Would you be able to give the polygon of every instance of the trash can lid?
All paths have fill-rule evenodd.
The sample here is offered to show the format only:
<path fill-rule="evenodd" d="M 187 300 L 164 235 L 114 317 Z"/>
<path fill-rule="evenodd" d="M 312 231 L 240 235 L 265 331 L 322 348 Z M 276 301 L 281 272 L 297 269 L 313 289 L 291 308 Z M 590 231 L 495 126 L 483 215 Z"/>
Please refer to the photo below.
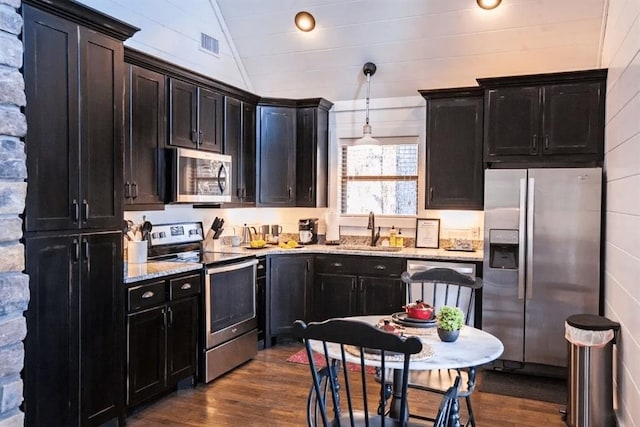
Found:
<path fill-rule="evenodd" d="M 579 329 L 597 331 L 613 329 L 614 331 L 618 331 L 620 327 L 620 323 L 612 321 L 606 317 L 588 314 L 578 314 L 567 317 L 566 321 L 568 324 Z"/>

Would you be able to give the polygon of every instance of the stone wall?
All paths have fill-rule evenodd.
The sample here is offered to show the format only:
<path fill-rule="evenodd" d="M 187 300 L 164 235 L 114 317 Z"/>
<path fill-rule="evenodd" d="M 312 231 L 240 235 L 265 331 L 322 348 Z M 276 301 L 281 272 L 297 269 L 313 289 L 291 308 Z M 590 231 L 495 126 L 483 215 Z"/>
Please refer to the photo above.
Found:
<path fill-rule="evenodd" d="M 19 216 L 24 212 L 26 189 L 26 159 L 23 138 L 26 133 L 26 120 L 20 108 L 25 106 L 24 82 L 20 69 L 22 65 L 23 49 L 20 36 L 22 29 L 22 18 L 20 14 L 21 0 L 0 0 L 0 427 L 19 426 L 24 425 L 24 416 L 19 407 L 23 399 L 23 383 L 20 376 L 24 359 L 24 348 L 22 342 L 26 335 L 26 323 L 23 313 L 27 308 L 29 299 L 28 277 L 23 272 L 25 264 L 24 248 L 20 240 L 22 236 L 22 220 Z"/>

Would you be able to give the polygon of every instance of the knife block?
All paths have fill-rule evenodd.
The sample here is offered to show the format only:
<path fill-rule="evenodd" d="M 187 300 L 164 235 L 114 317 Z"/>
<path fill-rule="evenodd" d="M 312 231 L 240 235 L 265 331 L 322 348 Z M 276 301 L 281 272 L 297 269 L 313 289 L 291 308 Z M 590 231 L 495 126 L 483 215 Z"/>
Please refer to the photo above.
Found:
<path fill-rule="evenodd" d="M 218 238 L 219 239 L 213 239 L 214 234 L 213 230 L 209 229 L 207 233 L 203 242 L 203 248 L 204 252 L 219 252 L 223 251 L 223 246 L 222 239 Z"/>

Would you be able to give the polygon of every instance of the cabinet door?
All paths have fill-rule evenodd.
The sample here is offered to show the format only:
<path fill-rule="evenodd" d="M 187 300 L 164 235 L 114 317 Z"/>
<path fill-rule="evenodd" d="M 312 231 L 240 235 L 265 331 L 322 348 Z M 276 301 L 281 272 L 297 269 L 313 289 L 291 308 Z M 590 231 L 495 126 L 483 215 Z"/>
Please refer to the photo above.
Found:
<path fill-rule="evenodd" d="M 295 148 L 296 136 L 296 108 L 264 106 L 260 108 L 258 162 L 258 204 L 266 206 L 293 206 L 295 202 L 296 176 L 295 162 L 296 158 Z"/>
<path fill-rule="evenodd" d="M 128 108 L 126 116 L 128 123 L 127 141 L 125 155 L 125 184 L 124 188 L 126 208 L 135 209 L 164 209 L 164 159 L 163 152 L 166 137 L 165 126 L 165 75 L 133 65 L 129 65 L 127 91 L 128 95 L 126 104 Z"/>
<path fill-rule="evenodd" d="M 483 146 L 482 142 L 483 132 L 483 97 L 478 97 L 433 99 L 427 101 L 427 134 L 426 138 L 427 158 L 427 192 L 426 209 L 483 209 L 483 165 L 482 160 Z"/>
<path fill-rule="evenodd" d="M 169 145 L 190 148 L 197 148 L 197 114 L 198 94 L 197 87 L 191 84 L 175 79 L 170 79 L 170 138 Z"/>
<path fill-rule="evenodd" d="M 222 153 L 223 129 L 223 95 L 203 88 L 199 88 L 198 117 L 198 148 L 209 151 Z"/>
<path fill-rule="evenodd" d="M 365 276 L 358 277 L 359 295 L 359 315 L 372 315 L 376 314 L 389 315 L 402 310 L 402 307 L 405 303 L 405 287 L 401 280 L 397 278 L 392 278 Z"/>
<path fill-rule="evenodd" d="M 131 407 L 163 391 L 165 387 L 165 364 L 166 356 L 165 323 L 166 319 L 165 312 L 165 306 L 159 307 L 129 315 L 127 319 L 127 341 L 128 379 L 127 404 Z"/>
<path fill-rule="evenodd" d="M 80 327 L 79 341 L 80 353 L 81 418 L 83 425 L 99 425 L 124 414 L 123 380 L 124 376 L 123 358 L 124 320 L 122 278 L 122 236 L 120 232 L 81 235 L 81 277 L 79 293 L 80 303 L 79 307 Z"/>
<path fill-rule="evenodd" d="M 270 326 L 270 332 L 272 336 L 291 333 L 294 322 L 299 319 L 307 321 L 310 284 L 312 276 L 312 256 L 289 255 L 271 258 L 270 271 L 269 312 Z"/>
<path fill-rule="evenodd" d="M 297 109 L 297 130 L 296 153 L 296 206 L 307 207 L 314 207 L 316 200 L 316 190 L 315 186 L 317 178 L 316 175 L 318 160 L 323 161 L 322 157 L 322 153 L 317 153 L 318 146 L 317 133 L 318 126 L 317 121 L 317 109 L 312 107 L 306 107 Z M 326 148 L 324 154 L 326 158 Z M 326 170 L 326 161 L 324 161 L 325 165 Z"/>
<path fill-rule="evenodd" d="M 35 426 L 48 425 L 54 420 L 58 425 L 71 426 L 77 425 L 79 394 L 77 385 L 79 381 L 78 322 L 78 307 L 79 256 L 80 244 L 78 236 L 30 238 L 25 239 L 26 253 L 26 271 L 29 276 L 30 301 L 28 309 L 25 313 L 28 333 L 25 339 L 24 398 L 25 425 Z"/>
<path fill-rule="evenodd" d="M 242 202 L 254 205 L 256 201 L 256 106 L 248 103 L 243 103 L 242 124 L 242 147 L 241 151 L 242 169 L 244 180 L 244 185 L 242 191 Z"/>
<path fill-rule="evenodd" d="M 26 201 L 25 231 L 61 230 L 79 228 L 79 135 L 77 131 L 79 124 L 79 77 L 78 36 L 77 25 L 24 4 L 23 8 L 24 20 L 24 75 L 27 104 L 25 108 L 28 130 L 26 141 L 27 164 L 29 184 Z"/>
<path fill-rule="evenodd" d="M 81 228 L 120 228 L 122 223 L 123 201 L 123 107 L 124 77 L 123 46 L 121 42 L 90 30 L 81 28 L 80 34 L 81 104 L 80 128 L 81 134 L 80 158 L 81 184 L 80 216 L 82 220 Z"/>
<path fill-rule="evenodd" d="M 354 315 L 357 311 L 356 302 L 357 277 L 350 275 L 320 274 L 316 274 L 314 281 L 311 305 L 312 317 L 314 321 L 322 321 L 330 318 Z"/>
<path fill-rule="evenodd" d="M 182 379 L 195 375 L 196 371 L 197 361 L 198 299 L 192 297 L 172 302 L 167 309 L 168 324 L 167 331 L 167 386 L 172 386 Z"/>
<path fill-rule="evenodd" d="M 242 151 L 242 102 L 233 98 L 225 97 L 224 128 L 224 154 L 232 156 L 232 178 L 231 203 L 241 203 L 243 196 L 244 181 Z"/>
<path fill-rule="evenodd" d="M 542 155 L 560 155 L 565 154 L 572 155 L 581 154 L 602 156 L 602 143 L 604 136 L 602 119 L 603 99 L 603 85 L 599 82 L 591 83 L 561 84 L 546 86 L 544 90 L 543 143 Z"/>
<path fill-rule="evenodd" d="M 485 156 L 484 160 L 488 162 L 511 156 L 535 156 L 539 153 L 540 127 L 540 112 L 541 108 L 540 91 L 539 87 L 516 87 L 514 88 L 501 88 L 487 90 L 485 94 Z"/>

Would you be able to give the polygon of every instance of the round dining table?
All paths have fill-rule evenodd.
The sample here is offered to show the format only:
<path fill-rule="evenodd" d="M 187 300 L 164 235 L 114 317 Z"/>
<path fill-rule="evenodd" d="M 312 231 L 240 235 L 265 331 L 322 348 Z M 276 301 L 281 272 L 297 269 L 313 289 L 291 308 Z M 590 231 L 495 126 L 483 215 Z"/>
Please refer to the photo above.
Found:
<path fill-rule="evenodd" d="M 450 342 L 441 341 L 436 332 L 435 326 L 418 328 L 414 327 L 407 327 L 403 329 L 403 325 L 394 324 L 405 336 L 415 335 L 422 341 L 427 357 L 418 360 L 410 359 L 410 370 L 420 371 L 444 369 L 475 368 L 493 361 L 500 357 L 504 349 L 502 342 L 490 333 L 471 326 L 463 326 L 457 340 Z M 343 319 L 364 322 L 374 325 L 379 325 L 385 320 L 392 320 L 390 316 L 377 315 L 347 317 Z M 402 379 L 403 361 L 385 360 L 385 368 L 394 370 L 394 384 Z M 401 396 L 396 394 L 397 387 L 393 387 L 393 392 L 391 406 L 391 415 L 400 413 Z M 328 353 L 330 358 L 341 359 L 340 344 L 328 343 Z M 365 365 L 377 367 L 381 367 L 381 360 L 373 358 L 365 359 Z M 319 353 L 323 353 L 322 344 L 318 342 L 312 341 L 311 346 L 313 350 Z M 359 363 L 359 356 L 347 353 L 347 362 Z"/>

